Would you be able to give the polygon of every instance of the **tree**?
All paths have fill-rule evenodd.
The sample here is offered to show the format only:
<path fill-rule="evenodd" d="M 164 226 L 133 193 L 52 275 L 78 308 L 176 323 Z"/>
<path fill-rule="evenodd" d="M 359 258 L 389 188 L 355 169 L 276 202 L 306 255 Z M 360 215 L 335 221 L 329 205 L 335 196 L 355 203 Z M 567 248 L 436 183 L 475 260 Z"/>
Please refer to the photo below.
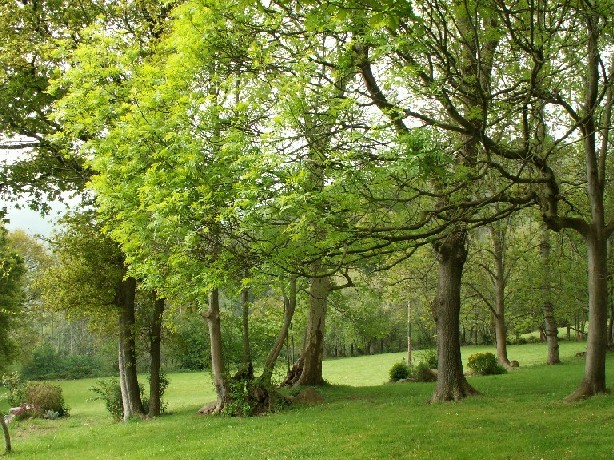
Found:
<path fill-rule="evenodd" d="M 53 242 L 54 254 L 58 261 L 57 265 L 47 270 L 43 287 L 47 305 L 62 309 L 73 315 L 90 315 L 105 318 L 117 318 L 119 339 L 118 354 L 122 399 L 124 406 L 124 420 L 134 416 L 144 415 L 136 371 L 135 316 L 136 279 L 127 275 L 123 255 L 116 244 L 102 234 L 97 222 L 90 211 L 65 217 L 63 231 L 56 236 Z"/>
<path fill-rule="evenodd" d="M 10 433 L 2 411 L 0 411 L 0 423 L 2 426 L 4 436 L 5 446 L 5 454 L 9 454 L 12 450 L 12 446 L 10 437 Z"/>
<path fill-rule="evenodd" d="M 21 309 L 24 299 L 24 295 L 22 282 L 25 275 L 25 268 L 23 259 L 17 253 L 10 244 L 7 231 L 2 224 L 0 227 L 0 359 L 0 370 L 4 370 L 8 364 L 12 362 L 17 352 L 17 348 L 12 336 L 13 328 L 15 327 L 17 318 L 21 313 Z"/>

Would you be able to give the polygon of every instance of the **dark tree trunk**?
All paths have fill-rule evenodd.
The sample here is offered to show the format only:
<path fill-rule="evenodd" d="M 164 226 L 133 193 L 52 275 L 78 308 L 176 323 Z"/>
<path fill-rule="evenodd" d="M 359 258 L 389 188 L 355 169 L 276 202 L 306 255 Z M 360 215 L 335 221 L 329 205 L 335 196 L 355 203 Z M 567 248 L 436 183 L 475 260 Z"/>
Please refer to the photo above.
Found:
<path fill-rule="evenodd" d="M 542 285 L 542 308 L 544 316 L 544 328 L 546 337 L 548 354 L 547 364 L 553 365 L 560 363 L 558 336 L 558 329 L 554 313 L 554 307 L 552 301 L 552 285 L 550 277 L 551 269 L 551 247 L 548 228 L 544 227 L 542 230 L 540 249 L 542 261 L 543 274 Z"/>
<path fill-rule="evenodd" d="M 161 411 L 161 345 L 162 319 L 165 308 L 165 300 L 157 298 L 154 293 L 154 310 L 151 322 L 150 331 L 150 356 L 151 360 L 150 375 L 150 392 L 148 414 L 149 417 L 155 417 L 160 415 Z"/>
<path fill-rule="evenodd" d="M 242 325 L 243 361 L 242 368 L 240 369 L 235 377 L 245 379 L 253 379 L 254 375 L 253 365 L 251 353 L 249 333 L 249 289 L 245 288 L 241 290 L 242 318 Z"/>
<path fill-rule="evenodd" d="M 463 374 L 460 346 L 460 300 L 462 272 L 467 255 L 465 231 L 461 230 L 450 235 L 435 247 L 439 263 L 437 296 L 435 303 L 437 334 L 438 366 L 437 385 L 432 398 L 432 402 L 451 401 L 458 401 L 470 395 L 477 394 L 477 391 L 470 386 Z"/>
<path fill-rule="evenodd" d="M 230 398 L 223 353 L 219 297 L 219 291 L 215 289 L 209 294 L 208 309 L 202 316 L 207 320 L 210 338 L 212 368 L 212 377 L 217 397 L 217 401 L 212 405 L 207 405 L 200 409 L 200 413 L 219 413 L 227 406 Z"/>
<path fill-rule="evenodd" d="M 330 278 L 326 276 L 318 278 L 312 278 L 310 288 L 310 307 L 307 325 L 305 342 L 302 355 L 303 364 L 302 371 L 297 383 L 300 385 L 320 385 L 324 384 L 322 372 L 322 364 L 324 349 L 325 320 L 327 309 L 327 300 L 332 288 Z"/>
<path fill-rule="evenodd" d="M 4 414 L 1 410 L 0 413 L 0 423 L 2 426 L 4 436 L 5 446 L 5 454 L 8 454 L 12 452 L 12 448 L 10 435 L 9 430 L 4 418 Z"/>
<path fill-rule="evenodd" d="M 135 335 L 136 331 L 135 308 L 136 280 L 133 277 L 128 277 L 121 283 L 117 298 L 117 304 L 121 307 L 119 318 L 119 360 L 120 382 L 124 414 L 123 417 L 124 421 L 134 416 L 144 417 L 144 412 L 137 375 L 136 350 Z"/>

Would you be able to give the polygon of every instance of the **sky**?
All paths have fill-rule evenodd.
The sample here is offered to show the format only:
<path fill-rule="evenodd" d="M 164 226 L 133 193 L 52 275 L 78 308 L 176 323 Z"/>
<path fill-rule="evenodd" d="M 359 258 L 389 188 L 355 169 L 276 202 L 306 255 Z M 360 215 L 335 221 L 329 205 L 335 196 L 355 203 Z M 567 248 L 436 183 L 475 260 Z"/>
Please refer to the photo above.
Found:
<path fill-rule="evenodd" d="M 39 234 L 45 236 L 49 236 L 53 229 L 53 220 L 55 219 L 54 215 L 41 217 L 41 216 L 38 212 L 27 209 L 17 209 L 10 205 L 6 207 L 8 212 L 6 217 L 10 221 L 4 226 L 10 231 L 14 231 L 18 229 L 24 230 L 31 235 Z"/>

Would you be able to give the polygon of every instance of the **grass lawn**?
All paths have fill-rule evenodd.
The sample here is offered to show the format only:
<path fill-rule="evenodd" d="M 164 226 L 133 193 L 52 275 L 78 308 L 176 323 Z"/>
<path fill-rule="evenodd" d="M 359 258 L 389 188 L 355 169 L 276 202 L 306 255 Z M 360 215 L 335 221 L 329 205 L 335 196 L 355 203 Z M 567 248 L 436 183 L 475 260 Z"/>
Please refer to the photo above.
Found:
<path fill-rule="evenodd" d="M 521 368 L 507 374 L 488 377 L 471 377 L 470 381 L 482 394 L 459 403 L 427 404 L 435 384 L 421 383 L 383 384 L 392 364 L 402 359 L 403 354 L 390 354 L 325 361 L 324 376 L 332 384 L 320 390 L 326 402 L 320 405 L 296 407 L 281 413 L 255 418 L 198 417 L 196 410 L 214 397 L 209 375 L 203 374 L 171 374 L 168 392 L 169 414 L 152 421 L 113 423 L 100 402 L 87 401 L 92 380 L 61 382 L 72 416 L 54 421 L 41 420 L 13 423 L 11 427 L 15 459 L 150 459 L 154 458 L 201 459 L 492 459 L 614 459 L 614 406 L 612 396 L 599 396 L 583 402 L 568 404 L 560 400 L 577 386 L 583 376 L 583 360 L 574 356 L 585 344 L 565 343 L 561 345 L 562 366 L 540 366 L 546 354 L 545 346 L 538 344 L 510 347 L 510 358 L 520 360 Z M 463 349 L 464 359 L 478 351 L 493 351 L 493 347 L 468 347 Z M 608 357 L 608 382 L 614 381 L 614 354 Z"/>

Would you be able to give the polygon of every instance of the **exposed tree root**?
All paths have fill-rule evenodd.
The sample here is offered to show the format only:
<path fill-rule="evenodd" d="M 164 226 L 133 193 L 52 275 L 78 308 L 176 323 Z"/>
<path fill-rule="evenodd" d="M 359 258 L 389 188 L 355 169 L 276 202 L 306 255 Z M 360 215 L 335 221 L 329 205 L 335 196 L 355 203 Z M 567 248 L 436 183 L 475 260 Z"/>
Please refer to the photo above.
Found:
<path fill-rule="evenodd" d="M 609 394 L 610 390 L 601 385 L 593 385 L 585 380 L 583 380 L 579 387 L 572 393 L 563 399 L 566 402 L 573 402 L 587 399 L 598 394 Z"/>
<path fill-rule="evenodd" d="M 430 403 L 436 403 L 450 401 L 460 401 L 470 396 L 480 395 L 480 393 L 468 383 L 466 379 L 462 377 L 457 384 L 445 386 L 444 388 L 440 388 L 438 385 L 431 399 Z"/>

